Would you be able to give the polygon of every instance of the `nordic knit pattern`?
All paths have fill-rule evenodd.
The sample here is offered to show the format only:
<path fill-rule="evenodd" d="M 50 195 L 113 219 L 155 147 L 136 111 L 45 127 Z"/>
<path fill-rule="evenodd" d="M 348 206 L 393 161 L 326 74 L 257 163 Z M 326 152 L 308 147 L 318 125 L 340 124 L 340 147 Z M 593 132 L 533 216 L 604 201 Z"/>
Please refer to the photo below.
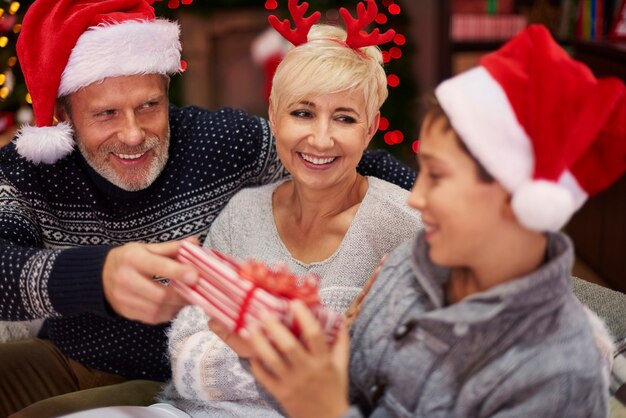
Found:
<path fill-rule="evenodd" d="M 214 219 L 230 198 L 244 186 L 268 183 L 286 175 L 277 156 L 267 121 L 228 108 L 213 113 L 194 107 L 180 109 L 172 107 L 170 111 L 171 140 L 168 163 L 159 178 L 147 189 L 136 192 L 126 192 L 103 179 L 88 166 L 78 151 L 52 165 L 34 165 L 18 156 L 13 143 L 0 149 L 0 320 L 48 318 L 40 335 L 51 339 L 63 353 L 88 366 L 130 378 L 165 380 L 171 375 L 166 353 L 165 326 L 150 326 L 126 320 L 113 314 L 104 300 L 100 273 L 110 247 L 132 241 L 159 242 L 196 235 L 203 239 Z M 360 167 L 391 178 L 407 187 L 414 177 L 409 170 L 380 153 L 369 153 Z"/>
<path fill-rule="evenodd" d="M 204 245 L 244 260 L 250 258 L 260 259 L 271 265 L 282 262 L 296 274 L 314 273 L 320 276 L 320 295 L 324 305 L 338 312 L 344 312 L 363 286 L 382 257 L 402 242 L 415 235 L 421 224 L 420 214 L 406 205 L 408 192 L 382 180 L 369 177 L 368 190 L 343 240 L 335 253 L 324 261 L 306 264 L 292 257 L 280 238 L 274 220 L 272 208 L 272 195 L 278 184 L 243 190 L 233 198 L 215 221 Z M 165 399 L 195 417 L 210 416 L 279 416 L 269 395 L 258 387 L 244 362 L 207 327 L 208 317 L 197 307 L 186 307 L 179 313 L 170 331 L 169 346 L 173 370 L 173 383 L 166 388 Z"/>

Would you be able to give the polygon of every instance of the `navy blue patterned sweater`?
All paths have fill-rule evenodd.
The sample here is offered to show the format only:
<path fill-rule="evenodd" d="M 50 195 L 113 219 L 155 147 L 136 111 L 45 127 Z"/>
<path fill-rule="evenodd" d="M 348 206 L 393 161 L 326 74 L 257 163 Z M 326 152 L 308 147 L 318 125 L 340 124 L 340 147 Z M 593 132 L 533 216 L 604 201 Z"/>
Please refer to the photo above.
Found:
<path fill-rule="evenodd" d="M 78 151 L 52 165 L 34 165 L 18 156 L 12 144 L 0 149 L 0 320 L 47 318 L 41 336 L 49 339 L 66 355 L 90 367 L 131 378 L 166 380 L 171 373 L 166 356 L 165 325 L 151 326 L 129 321 L 114 314 L 104 301 L 101 277 L 101 270 L 108 251 L 114 246 L 133 241 L 154 243 L 195 236 L 203 241 L 213 220 L 232 196 L 242 187 L 268 183 L 286 175 L 278 158 L 267 122 L 263 119 L 249 116 L 242 111 L 227 109 L 211 112 L 192 107 L 182 109 L 170 107 L 171 140 L 168 163 L 159 178 L 147 189 L 136 192 L 127 192 L 109 183 L 89 167 Z M 363 174 L 381 177 L 407 188 L 414 182 L 415 174 L 389 157 L 387 153 L 367 152 L 358 168 Z"/>

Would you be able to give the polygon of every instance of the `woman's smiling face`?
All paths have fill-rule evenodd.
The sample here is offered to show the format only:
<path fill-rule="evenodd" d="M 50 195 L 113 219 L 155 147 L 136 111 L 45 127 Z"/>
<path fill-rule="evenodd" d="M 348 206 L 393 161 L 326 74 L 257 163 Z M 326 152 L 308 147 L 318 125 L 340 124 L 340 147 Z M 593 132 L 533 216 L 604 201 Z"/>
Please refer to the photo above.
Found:
<path fill-rule="evenodd" d="M 379 114 L 368 124 L 364 94 L 355 90 L 336 93 L 308 96 L 297 102 L 285 105 L 282 109 L 276 110 L 270 105 L 270 118 L 279 156 L 285 167 L 292 175 L 294 182 L 315 189 L 325 189 L 344 182 L 354 181 L 356 174 L 356 167 L 378 126 Z"/>

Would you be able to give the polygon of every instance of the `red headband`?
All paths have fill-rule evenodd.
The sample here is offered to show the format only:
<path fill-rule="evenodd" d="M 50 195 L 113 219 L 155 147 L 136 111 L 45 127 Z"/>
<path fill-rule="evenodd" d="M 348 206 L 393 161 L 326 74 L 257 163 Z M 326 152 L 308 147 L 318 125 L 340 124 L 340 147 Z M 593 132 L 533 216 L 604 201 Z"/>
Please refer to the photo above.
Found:
<path fill-rule="evenodd" d="M 363 2 L 359 2 L 357 6 L 357 14 L 358 18 L 354 18 L 346 8 L 340 8 L 340 13 L 345 23 L 347 35 L 345 42 L 347 46 L 358 51 L 361 48 L 368 46 L 379 45 L 391 41 L 395 35 L 395 31 L 391 29 L 382 34 L 377 27 L 369 34 L 363 30 L 368 24 L 373 22 L 377 15 L 378 9 L 375 0 L 367 0 L 367 8 Z M 297 46 L 307 42 L 310 29 L 313 25 L 319 21 L 321 14 L 317 11 L 308 17 L 304 17 L 309 5 L 306 1 L 299 5 L 297 0 L 289 0 L 288 7 L 295 24 L 295 29 L 291 29 L 291 25 L 288 19 L 281 21 L 274 15 L 269 15 L 268 20 L 272 27 L 295 46 Z"/>

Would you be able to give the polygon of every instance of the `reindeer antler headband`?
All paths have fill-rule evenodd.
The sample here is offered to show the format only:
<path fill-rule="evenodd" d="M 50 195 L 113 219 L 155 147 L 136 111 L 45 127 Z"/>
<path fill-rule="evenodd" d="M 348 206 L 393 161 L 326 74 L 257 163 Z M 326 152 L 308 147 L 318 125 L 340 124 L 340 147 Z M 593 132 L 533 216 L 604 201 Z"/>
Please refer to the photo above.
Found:
<path fill-rule="evenodd" d="M 368 46 L 379 45 L 391 41 L 395 35 L 395 31 L 391 29 L 382 34 L 377 27 L 370 33 L 365 32 L 364 28 L 375 20 L 378 10 L 375 0 L 367 0 L 367 7 L 363 2 L 359 2 L 357 6 L 357 18 L 354 18 L 346 8 L 340 8 L 340 13 L 345 23 L 347 35 L 345 42 L 347 46 L 358 51 L 359 49 Z M 299 0 L 289 0 L 288 5 L 289 10 L 294 22 L 295 29 L 291 29 L 291 25 L 288 19 L 282 21 L 273 14 L 268 17 L 269 22 L 274 28 L 279 33 L 295 46 L 308 42 L 308 34 L 312 26 L 319 21 L 321 14 L 317 11 L 308 17 L 304 17 L 309 5 L 306 1 L 298 5 Z"/>

